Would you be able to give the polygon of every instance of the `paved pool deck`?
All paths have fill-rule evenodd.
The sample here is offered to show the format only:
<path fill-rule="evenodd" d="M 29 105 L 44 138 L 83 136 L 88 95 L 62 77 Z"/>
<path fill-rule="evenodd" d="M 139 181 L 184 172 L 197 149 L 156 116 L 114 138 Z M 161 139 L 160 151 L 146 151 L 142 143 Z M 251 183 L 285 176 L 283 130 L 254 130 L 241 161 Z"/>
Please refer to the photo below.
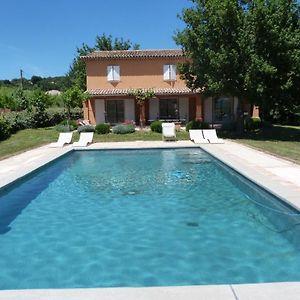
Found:
<path fill-rule="evenodd" d="M 134 288 L 102 288 L 80 289 L 50 289 L 28 290 L 6 290 L 0 291 L 0 300 L 24 299 L 37 300 L 49 299 L 54 300 L 100 299 L 131 300 L 143 299 L 147 300 L 154 299 L 194 300 L 201 299 L 263 300 L 267 299 L 278 300 L 289 300 L 300 299 L 300 282 L 283 282 L 279 283 L 245 284 L 170 287 Z M 152 148 L 174 148 L 199 147 L 237 171 L 254 182 L 268 190 L 291 205 L 300 210 L 300 165 L 285 160 L 231 141 L 226 140 L 224 144 L 208 144 L 196 145 L 189 141 L 165 142 L 148 142 L 140 141 L 136 142 L 98 143 L 93 144 L 84 149 L 90 150 L 103 149 L 129 149 Z M 46 145 L 23 153 L 19 155 L 0 161 L 0 188 L 7 185 L 55 159 L 73 150 L 72 146 L 67 146 L 63 148 L 50 148 Z"/>

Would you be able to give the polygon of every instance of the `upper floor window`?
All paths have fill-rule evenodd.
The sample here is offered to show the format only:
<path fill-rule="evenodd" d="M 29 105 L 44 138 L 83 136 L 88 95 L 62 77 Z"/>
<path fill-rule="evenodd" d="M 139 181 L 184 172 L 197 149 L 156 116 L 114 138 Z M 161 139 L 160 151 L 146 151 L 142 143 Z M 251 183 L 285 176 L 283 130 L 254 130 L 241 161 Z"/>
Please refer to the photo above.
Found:
<path fill-rule="evenodd" d="M 120 66 L 114 65 L 110 65 L 108 66 L 107 67 L 107 80 L 110 81 L 120 81 Z"/>
<path fill-rule="evenodd" d="M 163 66 L 163 74 L 164 80 L 169 81 L 175 81 L 176 79 L 176 65 L 175 65 L 168 64 Z"/>

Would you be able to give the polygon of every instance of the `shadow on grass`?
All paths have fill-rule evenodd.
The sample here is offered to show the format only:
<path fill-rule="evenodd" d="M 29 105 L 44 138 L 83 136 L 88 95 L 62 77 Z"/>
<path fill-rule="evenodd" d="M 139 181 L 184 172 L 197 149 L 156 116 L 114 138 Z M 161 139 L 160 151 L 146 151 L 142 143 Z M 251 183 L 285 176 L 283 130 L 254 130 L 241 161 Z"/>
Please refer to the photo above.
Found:
<path fill-rule="evenodd" d="M 296 142 L 300 142 L 300 127 L 295 127 L 281 126 L 277 125 L 271 128 L 264 128 L 257 130 L 248 132 L 244 132 L 244 134 L 242 135 L 238 135 L 234 132 L 220 132 L 220 137 L 234 139 L 247 139 L 261 141 L 266 141 L 264 140 L 273 141 L 277 141 Z"/>

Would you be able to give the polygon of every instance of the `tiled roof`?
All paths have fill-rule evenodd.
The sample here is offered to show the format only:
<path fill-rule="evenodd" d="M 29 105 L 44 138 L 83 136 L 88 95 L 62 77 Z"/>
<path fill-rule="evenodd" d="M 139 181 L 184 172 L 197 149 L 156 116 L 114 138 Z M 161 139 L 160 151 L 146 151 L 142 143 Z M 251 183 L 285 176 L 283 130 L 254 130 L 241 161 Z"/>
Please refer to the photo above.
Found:
<path fill-rule="evenodd" d="M 134 89 L 120 89 L 114 88 L 116 89 L 93 89 L 87 90 L 87 94 L 88 93 L 93 96 L 125 96 L 130 94 L 130 92 Z M 190 89 L 186 87 L 182 87 L 184 88 L 154 88 L 152 89 L 157 96 L 166 95 L 180 95 L 193 94 L 194 92 Z M 149 90 L 147 89 L 143 89 L 144 91 Z M 194 91 L 197 92 L 199 91 Z"/>
<path fill-rule="evenodd" d="M 157 58 L 177 58 L 184 57 L 183 53 L 181 49 L 165 49 L 163 50 L 126 50 L 104 51 L 95 51 L 85 56 L 80 56 L 84 60 L 97 60 L 118 59 L 124 59 Z"/>

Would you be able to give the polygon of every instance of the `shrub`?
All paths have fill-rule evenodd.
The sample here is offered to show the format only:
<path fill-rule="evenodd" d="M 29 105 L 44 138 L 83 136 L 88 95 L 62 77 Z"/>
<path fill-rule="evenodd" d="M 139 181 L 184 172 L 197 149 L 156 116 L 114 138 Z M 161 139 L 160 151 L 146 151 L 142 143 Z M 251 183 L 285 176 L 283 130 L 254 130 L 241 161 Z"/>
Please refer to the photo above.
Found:
<path fill-rule="evenodd" d="M 58 124 L 63 121 L 62 126 L 67 124 L 65 120 L 66 116 L 66 111 L 62 108 L 50 108 L 44 111 L 40 111 L 35 109 L 32 111 L 25 110 L 21 111 L 17 111 L 9 112 L 5 113 L 2 118 L 8 125 L 10 132 L 13 133 L 17 132 L 19 130 L 30 128 L 34 128 L 54 126 Z M 77 119 L 82 117 L 82 111 L 79 109 L 73 109 L 71 112 L 71 119 Z M 72 126 L 72 130 L 76 129 L 77 125 L 75 121 L 73 121 L 70 123 Z M 62 131 L 67 130 L 63 127 L 58 127 L 57 130 Z"/>
<path fill-rule="evenodd" d="M 4 117 L 4 118 L 9 125 L 10 129 L 11 127 L 11 132 L 14 133 L 18 131 L 19 130 L 30 128 L 34 127 L 33 126 L 33 113 L 25 110 L 24 111 L 16 112 L 10 112 L 5 114 Z"/>
<path fill-rule="evenodd" d="M 197 120 L 191 120 L 193 121 L 189 121 L 186 125 L 186 131 L 189 131 L 191 129 L 209 129 L 209 124 L 205 122 Z"/>
<path fill-rule="evenodd" d="M 56 131 L 61 132 L 70 132 L 74 130 L 73 126 L 71 125 L 67 126 L 69 125 L 58 125 L 55 127 Z"/>
<path fill-rule="evenodd" d="M 61 121 L 59 125 L 69 125 L 73 127 L 75 129 L 77 129 L 78 126 L 76 121 L 75 120 L 71 120 L 63 119 L 65 120 Z"/>
<path fill-rule="evenodd" d="M 84 132 L 93 132 L 95 131 L 95 127 L 92 125 L 82 125 L 84 126 L 79 126 L 77 130 L 79 133 Z"/>
<path fill-rule="evenodd" d="M 252 118 L 249 117 L 244 120 L 244 125 L 246 130 L 253 130 L 261 128 L 261 119 L 257 117 L 256 118 L 252 117 Z"/>
<path fill-rule="evenodd" d="M 131 133 L 135 132 L 135 126 L 131 124 L 126 125 L 120 124 L 118 125 L 117 125 L 112 128 L 112 132 L 116 134 L 124 134 Z"/>
<path fill-rule="evenodd" d="M 155 121 L 150 124 L 151 131 L 155 132 L 162 133 L 162 122 L 160 121 Z"/>
<path fill-rule="evenodd" d="M 0 118 L 0 141 L 3 140 L 7 139 L 11 134 L 11 132 L 10 127 L 8 123 L 4 118 Z"/>
<path fill-rule="evenodd" d="M 48 121 L 49 125 L 47 126 L 54 126 L 66 119 L 66 112 L 63 108 L 57 107 L 52 107 L 46 110 L 48 114 Z M 77 108 L 73 109 L 72 108 L 70 115 L 71 120 L 76 120 L 82 118 L 82 111 L 79 109 L 75 109 Z M 76 123 L 76 129 L 78 125 Z"/>
<path fill-rule="evenodd" d="M 97 124 L 95 128 L 95 130 L 97 134 L 108 134 L 110 131 L 110 124 L 106 123 L 99 123 L 101 124 Z"/>
<path fill-rule="evenodd" d="M 47 112 L 45 111 L 35 111 L 32 116 L 32 122 L 31 127 L 36 128 L 40 128 L 52 126 L 51 125 L 49 121 L 49 116 Z"/>

